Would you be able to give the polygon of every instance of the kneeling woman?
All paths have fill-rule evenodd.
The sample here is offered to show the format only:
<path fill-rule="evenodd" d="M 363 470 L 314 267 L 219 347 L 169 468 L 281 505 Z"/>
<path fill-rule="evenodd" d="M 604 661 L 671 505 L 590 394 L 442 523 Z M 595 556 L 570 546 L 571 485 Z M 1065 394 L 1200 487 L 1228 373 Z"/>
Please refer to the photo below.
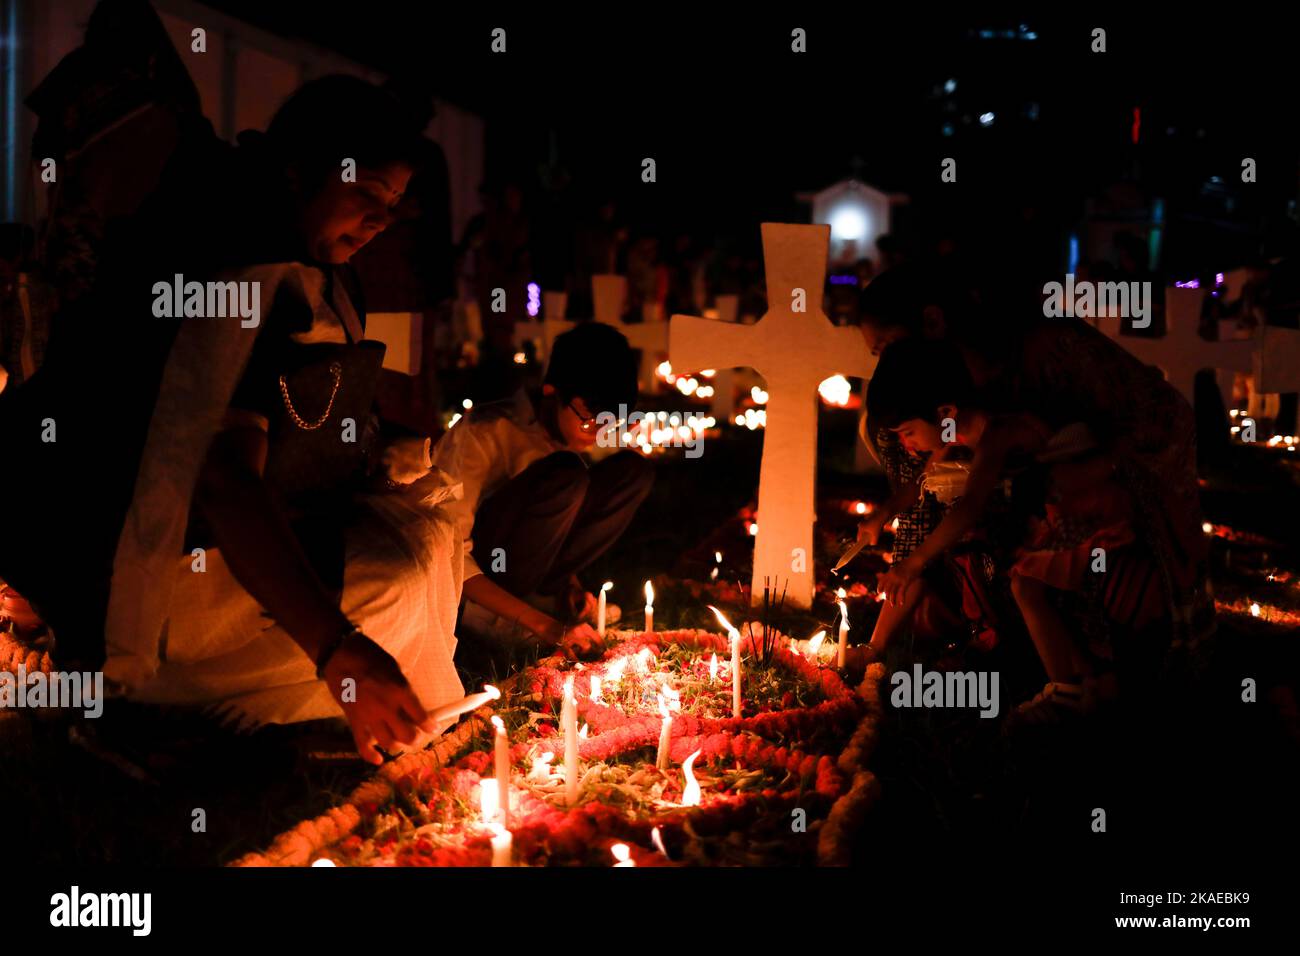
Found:
<path fill-rule="evenodd" d="M 892 383 L 894 394 L 876 396 L 890 410 L 887 423 L 905 443 L 942 460 L 967 448 L 974 452 L 964 492 L 921 546 L 882 579 L 882 589 L 890 602 L 902 603 L 926 566 L 962 540 L 1012 478 L 1013 493 L 1030 516 L 1029 529 L 1010 570 L 1012 592 L 1050 681 L 1041 693 L 1017 710 L 1020 717 L 1032 721 L 1053 719 L 1091 706 L 1112 691 L 1115 653 L 1134 650 L 1134 642 L 1151 639 L 1150 628 L 1164 618 L 1166 598 L 1148 547 L 1138 538 L 1132 497 L 1116 478 L 1114 457 L 1101 452 L 1086 423 L 1073 423 L 1055 431 L 1027 411 L 992 412 L 976 399 L 968 377 L 926 374 L 937 367 L 961 368 L 937 354 L 951 346 L 913 340 L 894 344 L 885 350 L 875 376 L 882 383 Z M 1081 624 L 1074 630 L 1066 625 L 1066 616 Z"/>
<path fill-rule="evenodd" d="M 134 261 L 123 262 L 98 296 L 100 315 L 67 317 L 65 329 L 80 342 L 46 372 L 82 397 L 59 414 L 69 453 L 98 469 L 75 519 L 104 532 L 93 575 L 74 586 L 50 587 L 33 573 L 28 591 L 66 650 L 86 653 L 101 632 L 105 677 L 135 700 L 214 707 L 246 725 L 346 716 L 360 753 L 371 762 L 442 729 L 431 725 L 427 712 L 464 694 L 452 662 L 463 558 L 460 540 L 437 506 L 457 489 L 428 466 L 425 442 L 415 442 L 417 467 L 404 469 L 370 494 L 358 481 L 372 437 L 371 408 L 383 347 L 364 340 L 363 310 L 342 265 L 387 225 L 418 163 L 422 140 L 397 102 L 375 87 L 349 77 L 327 77 L 305 85 L 278 112 L 265 134 L 244 134 L 237 149 L 209 137 L 175 157 L 159 191 L 137 218 Z M 179 318 L 156 318 L 149 290 L 178 276 L 207 288 L 246 290 L 239 301 L 261 306 L 249 317 L 230 309 Z M 101 607 L 102 631 L 76 605 Z M 107 353 L 83 359 L 98 341 Z M 97 402 L 104 422 L 92 427 Z"/>

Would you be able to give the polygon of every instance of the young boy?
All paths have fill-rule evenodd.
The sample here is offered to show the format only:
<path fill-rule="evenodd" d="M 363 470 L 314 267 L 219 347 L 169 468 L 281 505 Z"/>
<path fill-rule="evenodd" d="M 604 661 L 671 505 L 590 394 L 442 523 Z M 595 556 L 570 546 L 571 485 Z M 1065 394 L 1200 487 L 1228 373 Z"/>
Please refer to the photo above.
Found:
<path fill-rule="evenodd" d="M 434 449 L 433 463 L 463 483 L 464 497 L 446 506 L 465 540 L 464 625 L 481 635 L 501 638 L 514 634 L 580 657 L 593 651 L 599 641 L 593 627 L 596 601 L 576 576 L 620 538 L 653 484 L 653 467 L 636 452 L 619 452 L 589 466 L 581 456 L 597 444 L 597 416 L 604 410 L 623 417 L 637 401 L 636 359 L 624 336 L 614 328 L 591 322 L 556 337 L 540 398 L 534 401 L 521 391 L 509 399 L 476 408 L 447 432 Z"/>

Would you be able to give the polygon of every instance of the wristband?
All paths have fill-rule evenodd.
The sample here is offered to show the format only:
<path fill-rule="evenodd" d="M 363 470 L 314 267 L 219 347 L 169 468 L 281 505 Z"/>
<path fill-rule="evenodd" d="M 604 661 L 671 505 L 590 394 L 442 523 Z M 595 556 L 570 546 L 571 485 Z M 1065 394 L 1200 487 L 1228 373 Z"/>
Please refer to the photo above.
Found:
<path fill-rule="evenodd" d="M 330 660 L 346 640 L 352 636 L 361 633 L 361 628 L 349 621 L 347 626 L 321 648 L 316 661 L 316 672 L 318 679 L 324 679 L 324 671 Z"/>

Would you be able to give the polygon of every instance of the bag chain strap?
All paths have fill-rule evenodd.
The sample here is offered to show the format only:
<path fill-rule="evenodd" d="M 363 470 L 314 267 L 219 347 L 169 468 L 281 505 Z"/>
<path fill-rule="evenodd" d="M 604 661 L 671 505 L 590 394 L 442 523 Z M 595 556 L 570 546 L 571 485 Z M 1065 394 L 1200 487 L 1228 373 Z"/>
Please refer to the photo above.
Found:
<path fill-rule="evenodd" d="M 279 376 L 279 385 L 284 404 L 291 418 L 297 426 L 304 430 L 317 430 L 328 420 L 340 386 L 342 369 L 340 362 L 332 362 L 329 368 L 333 376 L 333 382 L 330 398 L 326 408 L 320 417 L 315 421 L 311 423 L 306 422 L 298 413 L 294 407 L 289 394 L 285 375 Z"/>

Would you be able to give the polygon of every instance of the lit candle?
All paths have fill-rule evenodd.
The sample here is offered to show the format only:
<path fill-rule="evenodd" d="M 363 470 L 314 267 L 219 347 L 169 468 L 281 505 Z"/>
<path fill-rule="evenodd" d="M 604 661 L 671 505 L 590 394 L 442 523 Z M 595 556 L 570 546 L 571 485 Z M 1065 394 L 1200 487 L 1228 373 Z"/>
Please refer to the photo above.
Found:
<path fill-rule="evenodd" d="M 606 594 L 613 587 L 613 582 L 605 582 L 600 590 L 598 598 L 598 634 L 603 637 L 606 632 L 606 609 L 607 605 Z"/>
<path fill-rule="evenodd" d="M 611 852 L 615 859 L 615 868 L 622 867 L 635 867 L 636 865 L 630 856 L 630 849 L 626 844 L 618 843 L 611 846 Z"/>
<path fill-rule="evenodd" d="M 564 689 L 564 700 L 562 708 L 562 722 L 565 739 L 566 798 L 569 805 L 576 804 L 578 793 L 578 736 L 576 699 L 573 695 L 573 676 L 569 675 L 566 679 Z"/>
<path fill-rule="evenodd" d="M 733 716 L 737 718 L 741 717 L 741 687 L 742 678 L 740 658 L 740 633 L 730 623 L 716 607 L 709 606 L 730 637 L 731 644 L 733 697 Z"/>
<path fill-rule="evenodd" d="M 508 741 L 502 719 L 495 715 L 490 719 L 496 730 L 495 737 L 494 750 L 496 778 L 498 782 L 498 797 L 500 804 L 501 825 L 505 828 L 510 827 L 510 765 Z"/>
<path fill-rule="evenodd" d="M 837 655 L 837 664 L 840 669 L 844 668 L 846 664 L 847 639 L 849 630 L 848 611 L 844 598 L 846 593 L 842 588 L 837 591 L 840 614 L 839 643 Z"/>
<path fill-rule="evenodd" d="M 510 831 L 499 825 L 493 827 L 493 834 L 491 838 L 492 858 L 491 867 L 512 867 L 512 835 Z"/>
<path fill-rule="evenodd" d="M 740 634 L 716 607 L 708 606 L 728 633 L 731 643 L 733 698 L 733 716 L 737 718 L 741 717 L 741 683 L 742 679 L 740 657 Z"/>
<path fill-rule="evenodd" d="M 658 745 L 656 761 L 656 766 L 660 771 L 668 770 L 672 720 L 672 716 L 662 692 L 658 696 L 658 705 L 662 717 L 661 730 Z"/>
<path fill-rule="evenodd" d="M 470 695 L 457 702 L 445 705 L 435 710 L 429 715 L 432 722 L 437 723 L 453 719 L 501 697 L 500 691 L 493 685 L 484 685 L 484 692 Z"/>
<path fill-rule="evenodd" d="M 715 652 L 711 657 L 709 668 L 710 682 L 716 682 L 718 675 L 718 660 Z"/>
<path fill-rule="evenodd" d="M 740 655 L 740 633 L 734 630 L 730 633 L 732 657 L 733 714 L 736 719 L 741 718 L 742 708 L 741 698 L 742 684 L 741 664 Z"/>
<path fill-rule="evenodd" d="M 651 581 L 647 580 L 644 589 L 646 599 L 645 612 L 645 633 L 652 633 L 654 629 L 653 618 L 653 606 L 654 590 Z"/>
<path fill-rule="evenodd" d="M 1261 613 L 1261 606 L 1257 603 L 1252 603 L 1250 606 L 1250 611 L 1251 615 L 1255 617 L 1259 617 Z"/>

